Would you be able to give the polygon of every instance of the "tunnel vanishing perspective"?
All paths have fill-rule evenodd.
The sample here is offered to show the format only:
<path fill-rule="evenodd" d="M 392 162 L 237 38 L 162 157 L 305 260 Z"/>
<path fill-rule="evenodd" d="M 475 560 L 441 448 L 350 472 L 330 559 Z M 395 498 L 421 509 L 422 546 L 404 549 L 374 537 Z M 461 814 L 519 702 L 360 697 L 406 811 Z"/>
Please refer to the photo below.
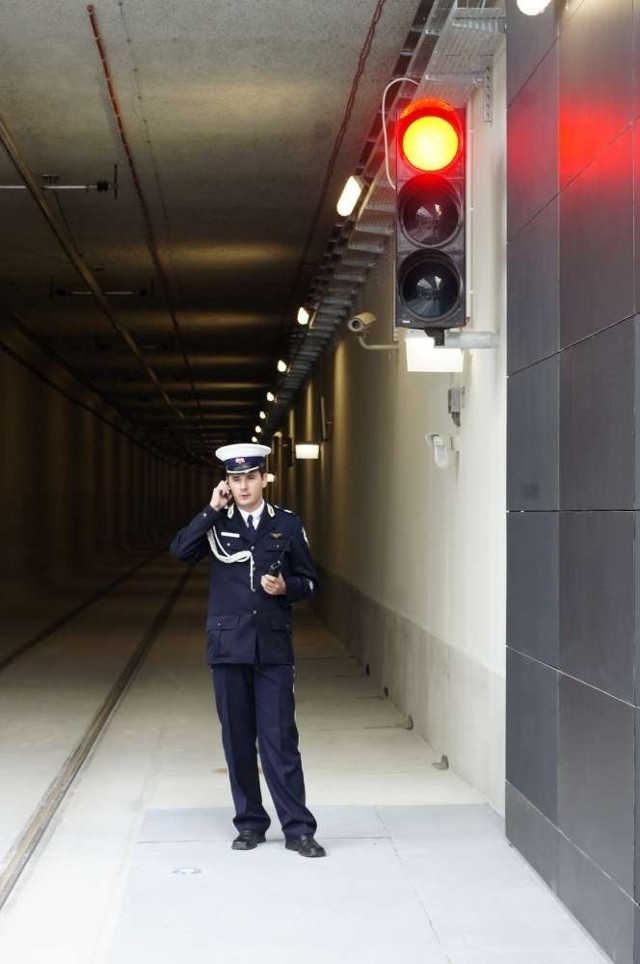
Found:
<path fill-rule="evenodd" d="M 637 877 L 637 328 L 640 305 L 638 166 L 640 10 L 637 0 L 570 0 L 528 9 L 523 0 L 279 0 L 219 2 L 8 0 L 0 10 L 0 206 L 0 356 L 3 496 L 0 667 L 0 957 L 9 964 L 201 961 L 428 961 L 432 964 L 639 962 Z M 207 662 L 206 616 L 209 557 L 180 566 L 167 551 L 177 532 L 209 505 L 224 472 L 216 448 L 249 440 L 269 446 L 263 518 L 277 519 L 283 506 L 301 519 L 317 570 L 316 591 L 293 611 L 296 707 L 307 796 L 328 859 L 304 862 L 287 851 L 262 771 L 259 782 L 271 827 L 251 854 L 232 851 L 234 809 Z M 275 526 L 273 552 L 288 575 L 286 526 Z M 230 519 L 221 537 L 232 556 L 241 518 Z M 422 355 L 408 371 L 409 349 Z"/>

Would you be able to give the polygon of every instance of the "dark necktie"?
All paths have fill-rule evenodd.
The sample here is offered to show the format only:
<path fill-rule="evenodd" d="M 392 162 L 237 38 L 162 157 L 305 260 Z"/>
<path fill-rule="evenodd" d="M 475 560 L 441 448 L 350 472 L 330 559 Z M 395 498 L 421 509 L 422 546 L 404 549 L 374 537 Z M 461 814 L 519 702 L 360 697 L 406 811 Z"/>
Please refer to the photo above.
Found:
<path fill-rule="evenodd" d="M 255 529 L 253 521 L 253 517 L 250 513 L 247 518 L 247 524 L 249 531 L 250 535 L 255 533 Z"/>

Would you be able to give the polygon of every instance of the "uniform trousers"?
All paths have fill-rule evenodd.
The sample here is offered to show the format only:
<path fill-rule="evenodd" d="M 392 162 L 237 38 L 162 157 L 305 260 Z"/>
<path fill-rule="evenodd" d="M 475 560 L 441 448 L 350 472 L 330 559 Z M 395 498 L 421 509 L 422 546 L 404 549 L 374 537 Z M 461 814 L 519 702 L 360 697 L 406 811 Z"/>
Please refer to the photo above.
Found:
<path fill-rule="evenodd" d="M 295 720 L 294 667 L 290 665 L 252 664 L 217 664 L 212 667 L 214 690 L 235 810 L 234 824 L 238 830 L 252 829 L 264 833 L 270 824 L 270 819 L 262 803 L 256 749 L 257 742 L 263 772 L 285 836 L 289 837 L 316 833 L 316 820 L 305 804 L 305 788 Z"/>

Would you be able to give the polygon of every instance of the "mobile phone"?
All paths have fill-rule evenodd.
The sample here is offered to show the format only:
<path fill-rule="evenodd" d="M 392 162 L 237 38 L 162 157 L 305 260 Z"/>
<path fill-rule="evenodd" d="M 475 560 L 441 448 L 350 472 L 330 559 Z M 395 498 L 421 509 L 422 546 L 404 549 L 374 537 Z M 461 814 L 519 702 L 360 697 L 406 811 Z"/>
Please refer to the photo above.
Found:
<path fill-rule="evenodd" d="M 282 567 L 282 561 L 278 560 L 270 565 L 268 569 L 268 574 L 272 576 L 277 577 L 281 575 Z"/>

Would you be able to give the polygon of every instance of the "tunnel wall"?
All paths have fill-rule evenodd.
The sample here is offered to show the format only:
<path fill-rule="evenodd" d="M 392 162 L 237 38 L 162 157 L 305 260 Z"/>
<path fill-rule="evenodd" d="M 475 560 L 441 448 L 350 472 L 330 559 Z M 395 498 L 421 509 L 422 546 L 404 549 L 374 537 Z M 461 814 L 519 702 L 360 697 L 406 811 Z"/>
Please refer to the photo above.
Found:
<path fill-rule="evenodd" d="M 483 122 L 480 96 L 473 99 L 470 138 L 474 208 L 469 251 L 475 268 L 471 312 L 475 329 L 503 331 L 498 350 L 467 352 L 462 375 L 407 373 L 402 336 L 399 350 L 365 351 L 351 334 L 343 332 L 317 369 L 289 417 L 286 433 L 295 440 L 321 437 L 321 397 L 325 402 L 325 434 L 319 462 L 280 463 L 281 495 L 301 513 L 322 572 L 318 602 L 322 616 L 407 716 L 439 755 L 446 754 L 452 769 L 504 810 L 505 543 L 506 351 L 504 341 L 505 283 L 504 273 L 505 59 L 502 53 L 495 63 L 494 123 Z M 391 342 L 395 267 L 388 252 L 372 271 L 357 308 L 378 315 L 369 340 L 379 343 Z M 428 431 L 455 437 L 457 447 L 448 469 L 437 469 L 424 436 Z M 449 387 L 464 386 L 467 397 L 459 430 L 446 410 Z"/>
<path fill-rule="evenodd" d="M 640 168 L 640 4 L 635 0 L 577 0 L 554 3 L 539 17 L 522 17 L 513 2 L 508 8 L 508 234 L 509 320 L 507 782 L 507 834 L 614 959 L 622 964 L 640 961 L 638 901 L 640 881 L 638 747 L 638 498 L 640 479 L 638 456 Z"/>
<path fill-rule="evenodd" d="M 152 451 L 117 414 L 30 339 L 17 321 L 7 314 L 0 319 L 0 380 L 3 403 L 0 407 L 0 427 L 4 456 L 0 464 L 1 522 L 0 593 L 3 615 L 1 652 L 9 652 L 91 594 L 165 546 L 169 537 L 206 499 L 209 484 L 198 471 L 169 462 Z"/>

